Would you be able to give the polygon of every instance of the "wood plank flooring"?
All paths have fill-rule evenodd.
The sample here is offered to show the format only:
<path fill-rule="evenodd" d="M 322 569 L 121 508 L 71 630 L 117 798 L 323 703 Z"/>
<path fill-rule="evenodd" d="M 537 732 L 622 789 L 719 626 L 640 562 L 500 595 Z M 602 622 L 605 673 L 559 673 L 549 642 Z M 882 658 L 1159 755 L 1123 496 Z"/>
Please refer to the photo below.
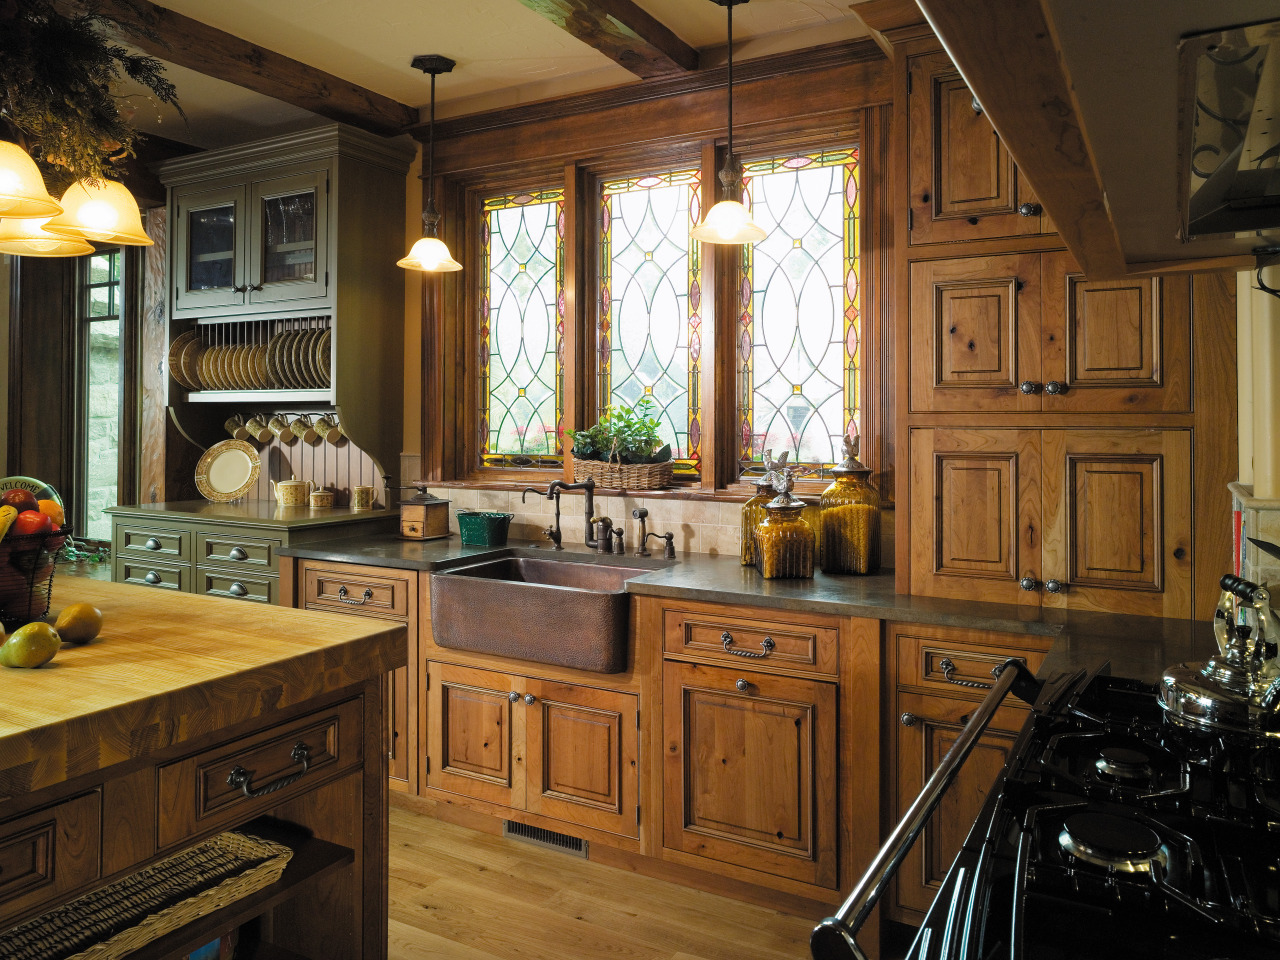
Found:
<path fill-rule="evenodd" d="M 390 960 L 748 960 L 803 960 L 808 957 L 808 937 L 816 918 L 796 917 L 454 825 L 392 806 L 390 810 Z"/>

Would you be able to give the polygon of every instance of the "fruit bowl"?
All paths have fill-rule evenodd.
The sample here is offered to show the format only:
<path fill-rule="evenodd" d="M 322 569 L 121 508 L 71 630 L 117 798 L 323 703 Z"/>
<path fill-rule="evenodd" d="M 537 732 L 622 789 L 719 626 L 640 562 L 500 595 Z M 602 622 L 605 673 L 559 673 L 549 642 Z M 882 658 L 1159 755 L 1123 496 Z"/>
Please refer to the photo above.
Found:
<path fill-rule="evenodd" d="M 64 525 L 61 529 L 52 532 L 23 535 L 10 534 L 0 541 L 0 621 L 6 631 L 44 617 L 49 608 L 56 554 L 70 535 L 70 525 Z"/>

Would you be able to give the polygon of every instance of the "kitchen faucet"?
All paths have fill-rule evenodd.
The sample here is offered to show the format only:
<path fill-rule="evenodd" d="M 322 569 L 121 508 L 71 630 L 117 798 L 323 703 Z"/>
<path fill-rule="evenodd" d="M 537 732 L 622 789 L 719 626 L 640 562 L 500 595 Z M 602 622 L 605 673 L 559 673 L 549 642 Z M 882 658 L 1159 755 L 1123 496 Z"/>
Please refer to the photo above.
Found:
<path fill-rule="evenodd" d="M 593 522 L 595 518 L 594 505 L 595 480 L 590 478 L 580 483 L 567 483 L 562 480 L 552 481 L 544 492 L 528 486 L 522 494 L 522 504 L 526 493 L 533 492 L 555 502 L 554 524 L 546 529 L 545 534 L 553 543 L 556 550 L 563 549 L 561 542 L 559 495 L 562 491 L 585 490 L 584 514 L 586 522 L 584 544 L 589 548 L 598 549 L 599 543 L 594 534 Z"/>

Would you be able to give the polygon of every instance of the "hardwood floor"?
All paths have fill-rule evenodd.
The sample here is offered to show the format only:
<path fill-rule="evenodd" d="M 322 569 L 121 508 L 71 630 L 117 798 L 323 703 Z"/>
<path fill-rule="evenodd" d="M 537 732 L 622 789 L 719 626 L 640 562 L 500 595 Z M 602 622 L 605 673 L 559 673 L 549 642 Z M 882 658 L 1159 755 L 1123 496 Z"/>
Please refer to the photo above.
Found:
<path fill-rule="evenodd" d="M 629 960 L 800 960 L 808 957 L 808 936 L 817 919 L 792 916 L 447 823 L 392 806 L 390 810 L 390 960 L 595 960 L 602 957 Z"/>

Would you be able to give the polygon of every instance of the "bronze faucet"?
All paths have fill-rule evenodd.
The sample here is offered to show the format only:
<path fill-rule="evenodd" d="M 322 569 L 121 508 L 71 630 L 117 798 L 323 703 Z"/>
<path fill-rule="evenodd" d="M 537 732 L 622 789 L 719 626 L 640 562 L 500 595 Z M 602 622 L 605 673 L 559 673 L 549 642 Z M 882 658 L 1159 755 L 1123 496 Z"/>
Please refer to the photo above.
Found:
<path fill-rule="evenodd" d="M 544 496 L 549 500 L 553 500 L 555 504 L 555 516 L 553 525 L 547 527 L 543 532 L 545 537 L 553 543 L 553 550 L 563 550 L 562 541 L 562 533 L 560 529 L 560 512 L 558 492 L 554 496 L 550 490 L 544 492 L 532 487 L 527 487 L 522 493 L 522 504 L 525 503 L 525 494 L 532 492 L 540 496 Z"/>
<path fill-rule="evenodd" d="M 550 483 L 546 491 L 540 491 L 533 487 L 526 488 L 522 496 L 522 504 L 526 493 L 533 492 L 555 502 L 554 524 L 543 532 L 553 543 L 556 550 L 562 549 L 561 541 L 559 496 L 562 491 L 571 490 L 585 490 L 584 514 L 586 519 L 585 544 L 588 548 L 598 549 L 598 542 L 593 532 L 594 508 L 594 496 L 595 480 L 590 478 L 580 483 L 566 483 L 561 480 L 555 480 Z"/>
<path fill-rule="evenodd" d="M 661 535 L 655 532 L 651 532 L 647 534 L 646 539 L 650 538 L 654 538 L 665 541 L 665 545 L 663 549 L 663 559 L 674 560 L 676 555 L 673 541 L 674 539 L 674 532 L 669 532 Z M 646 553 L 637 555 L 648 555 L 647 551 Z"/>

